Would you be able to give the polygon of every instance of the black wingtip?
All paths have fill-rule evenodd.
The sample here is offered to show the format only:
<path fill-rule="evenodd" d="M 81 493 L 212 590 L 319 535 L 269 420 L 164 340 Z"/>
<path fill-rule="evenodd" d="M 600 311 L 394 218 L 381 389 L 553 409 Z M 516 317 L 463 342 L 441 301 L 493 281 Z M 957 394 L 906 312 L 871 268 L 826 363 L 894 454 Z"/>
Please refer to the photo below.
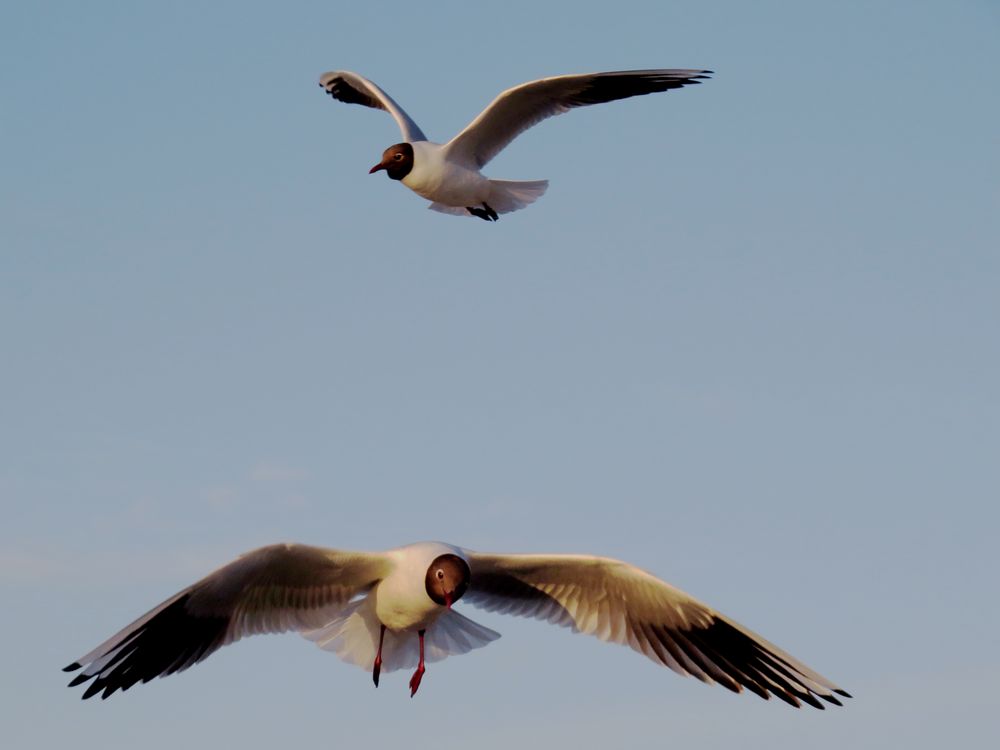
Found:
<path fill-rule="evenodd" d="M 840 695 L 847 698 L 853 698 L 853 696 L 849 693 L 848 692 L 838 688 L 837 688 L 833 691 Z"/>
<path fill-rule="evenodd" d="M 100 680 L 96 680 L 84 691 L 82 698 L 87 699 L 97 694 L 103 690 L 105 686 L 98 681 Z"/>
<path fill-rule="evenodd" d="M 800 694 L 799 696 L 804 702 L 815 708 L 819 710 L 825 710 L 826 706 L 818 699 L 810 693 Z"/>
<path fill-rule="evenodd" d="M 67 672 L 77 671 L 82 668 L 82 665 L 76 662 L 74 662 L 63 668 L 62 667 L 62 671 Z"/>
<path fill-rule="evenodd" d="M 770 694 L 774 696 L 795 708 L 801 708 L 801 703 L 797 697 L 780 689 L 772 689 Z"/>
<path fill-rule="evenodd" d="M 88 681 L 93 676 L 84 674 L 79 674 L 66 686 L 71 687 L 75 687 L 84 683 Z"/>

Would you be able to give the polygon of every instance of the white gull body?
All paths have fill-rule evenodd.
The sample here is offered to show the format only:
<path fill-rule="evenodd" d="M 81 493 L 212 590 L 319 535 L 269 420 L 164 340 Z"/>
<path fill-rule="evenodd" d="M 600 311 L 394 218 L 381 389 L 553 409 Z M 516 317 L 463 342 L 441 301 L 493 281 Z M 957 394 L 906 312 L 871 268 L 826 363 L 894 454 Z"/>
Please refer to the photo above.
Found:
<path fill-rule="evenodd" d="M 377 686 L 380 673 L 417 666 L 410 683 L 411 696 L 420 684 L 425 664 L 481 647 L 499 637 L 499 633 L 472 621 L 451 607 L 458 599 L 490 611 L 546 620 L 607 641 L 625 645 L 673 671 L 740 692 L 745 688 L 765 699 L 773 695 L 797 707 L 803 702 L 818 708 L 849 694 L 770 642 L 689 595 L 646 572 L 621 561 L 588 555 L 528 554 L 486 554 L 438 542 L 423 542 L 376 553 L 353 552 L 295 544 L 277 544 L 251 551 L 174 595 L 68 666 L 65 671 L 83 670 L 69 685 L 89 683 L 82 697 L 103 696 L 188 668 L 221 647 L 253 634 L 295 631 L 348 662 L 370 671 Z"/>
<path fill-rule="evenodd" d="M 333 97 L 343 102 L 359 104 L 388 112 L 400 127 L 404 141 L 385 150 L 382 161 L 372 167 L 372 172 L 385 170 L 390 178 L 397 180 L 431 202 L 430 208 L 446 213 L 473 216 L 494 221 L 502 214 L 521 209 L 545 193 L 547 180 L 511 181 L 488 179 L 479 171 L 518 135 L 543 120 L 574 108 L 679 88 L 697 83 L 707 78 L 711 71 L 690 69 L 652 69 L 557 76 L 528 82 L 504 91 L 464 129 L 445 144 L 430 142 L 409 115 L 383 90 L 361 75 L 348 71 L 335 71 L 322 74 L 319 84 Z"/>
<path fill-rule="evenodd" d="M 466 213 L 466 206 L 480 206 L 491 198 L 491 181 L 478 171 L 462 164 L 449 160 L 443 147 L 439 144 L 423 141 L 411 143 L 414 153 L 413 166 L 409 174 L 402 178 L 402 183 L 419 195 L 437 204 L 442 208 L 457 209 L 461 213 Z"/>

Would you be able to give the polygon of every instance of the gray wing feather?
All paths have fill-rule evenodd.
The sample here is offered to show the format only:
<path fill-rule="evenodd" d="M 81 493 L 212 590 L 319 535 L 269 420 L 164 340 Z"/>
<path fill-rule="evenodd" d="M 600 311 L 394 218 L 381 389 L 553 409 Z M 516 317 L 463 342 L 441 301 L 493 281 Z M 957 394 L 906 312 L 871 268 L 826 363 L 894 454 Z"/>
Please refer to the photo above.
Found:
<path fill-rule="evenodd" d="M 104 699 L 117 690 L 125 690 L 136 683 L 180 671 L 208 657 L 214 651 L 245 636 L 316 628 L 328 623 L 354 597 L 371 589 L 388 571 L 389 562 L 381 555 L 348 552 L 302 545 L 278 544 L 251 551 L 166 600 L 69 666 L 64 671 L 84 670 L 70 682 L 71 687 L 93 680 L 83 694 L 84 699 L 101 692 Z"/>
<path fill-rule="evenodd" d="M 614 559 L 580 555 L 490 555 L 464 550 L 472 570 L 472 581 L 462 600 L 491 611 L 546 620 L 604 640 L 625 645 L 680 674 L 691 675 L 704 682 L 716 682 L 737 693 L 745 688 L 766 699 L 772 694 L 797 707 L 802 701 L 820 709 L 825 706 L 816 698 L 841 706 L 836 695 L 849 697 L 845 691 L 760 636 L 671 585 L 631 565 Z"/>
<path fill-rule="evenodd" d="M 707 78 L 712 71 L 687 69 L 655 69 L 651 70 L 619 71 L 551 77 L 525 83 L 504 91 L 465 128 L 446 145 L 446 153 L 454 161 L 482 168 L 521 133 L 545 119 L 568 111 L 573 108 L 608 102 L 640 95 L 664 91 L 698 83 Z"/>
<path fill-rule="evenodd" d="M 388 112 L 394 118 L 400 129 L 405 142 L 427 141 L 426 137 L 421 130 L 409 116 L 393 99 L 374 83 L 360 75 L 349 71 L 333 71 L 322 74 L 319 83 L 333 98 L 343 102 L 358 104 Z"/>

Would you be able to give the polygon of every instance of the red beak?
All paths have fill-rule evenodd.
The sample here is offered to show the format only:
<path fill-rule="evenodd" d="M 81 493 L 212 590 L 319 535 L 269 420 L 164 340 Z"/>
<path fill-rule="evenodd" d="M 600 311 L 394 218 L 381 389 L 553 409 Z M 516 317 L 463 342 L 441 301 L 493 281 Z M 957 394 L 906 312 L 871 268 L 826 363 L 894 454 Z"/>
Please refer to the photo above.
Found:
<path fill-rule="evenodd" d="M 453 601 L 452 592 L 447 592 L 444 594 L 445 604 L 448 609 L 451 609 Z"/>
<path fill-rule="evenodd" d="M 370 169 L 369 174 L 372 174 L 378 171 L 386 169 L 386 165 L 383 161 L 374 166 Z"/>

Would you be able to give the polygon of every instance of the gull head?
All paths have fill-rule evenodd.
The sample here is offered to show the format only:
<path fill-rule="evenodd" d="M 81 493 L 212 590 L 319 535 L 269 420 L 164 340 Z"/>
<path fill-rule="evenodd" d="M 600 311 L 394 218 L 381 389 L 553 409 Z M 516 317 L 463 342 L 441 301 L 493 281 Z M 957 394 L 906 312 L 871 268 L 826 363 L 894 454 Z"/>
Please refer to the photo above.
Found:
<path fill-rule="evenodd" d="M 454 602 L 459 600 L 468 588 L 471 576 L 471 571 L 467 562 L 456 554 L 443 554 L 434 559 L 428 569 L 425 578 L 425 588 L 428 595 L 435 603 L 450 608 Z"/>
<path fill-rule="evenodd" d="M 413 168 L 414 156 L 413 146 L 409 143 L 400 143 L 389 147 L 383 153 L 381 161 L 370 169 L 369 174 L 382 170 L 386 171 L 390 179 L 401 180 L 407 176 Z"/>

